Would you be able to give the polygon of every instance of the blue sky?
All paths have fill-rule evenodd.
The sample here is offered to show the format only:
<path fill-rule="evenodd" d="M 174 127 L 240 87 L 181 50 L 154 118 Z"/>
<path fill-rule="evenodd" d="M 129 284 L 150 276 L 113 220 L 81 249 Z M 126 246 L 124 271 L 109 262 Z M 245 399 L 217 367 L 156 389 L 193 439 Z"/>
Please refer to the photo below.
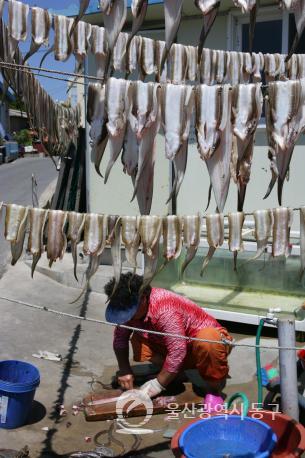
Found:
<path fill-rule="evenodd" d="M 52 13 L 63 14 L 68 16 L 77 14 L 79 6 L 79 2 L 75 0 L 20 0 L 24 3 L 26 3 L 32 6 L 38 6 L 44 8 L 48 8 Z M 38 79 L 54 99 L 61 100 L 66 99 L 66 91 L 67 87 L 66 82 L 62 82 L 41 77 Z M 43 66 L 57 70 L 63 71 L 74 72 L 75 60 L 73 56 L 70 57 L 67 62 L 58 62 L 54 59 L 51 53 L 44 62 Z M 34 66 L 39 66 L 40 61 L 47 48 L 41 47 L 39 51 L 30 59 L 29 63 Z M 98 12 L 99 0 L 91 0 L 89 5 L 88 12 Z M 20 44 L 21 51 L 25 54 L 30 49 L 30 38 L 28 38 L 26 42 Z M 162 0 L 149 0 L 149 3 L 162 3 Z M 6 12 L 4 15 L 5 21 L 7 17 Z M 51 35 L 51 44 L 53 40 L 53 35 Z M 128 0 L 129 6 L 132 0 Z"/>

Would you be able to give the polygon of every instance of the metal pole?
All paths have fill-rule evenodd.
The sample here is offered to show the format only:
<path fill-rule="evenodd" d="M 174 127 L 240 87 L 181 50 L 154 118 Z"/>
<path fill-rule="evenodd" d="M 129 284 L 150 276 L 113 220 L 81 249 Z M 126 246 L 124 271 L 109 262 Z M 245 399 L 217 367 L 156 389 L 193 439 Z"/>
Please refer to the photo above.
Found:
<path fill-rule="evenodd" d="M 299 421 L 298 390 L 297 379 L 296 351 L 292 350 L 280 349 L 279 352 L 280 379 L 282 411 L 297 421 Z M 278 319 L 278 339 L 280 347 L 296 347 L 295 330 L 295 321 L 290 319 Z"/>

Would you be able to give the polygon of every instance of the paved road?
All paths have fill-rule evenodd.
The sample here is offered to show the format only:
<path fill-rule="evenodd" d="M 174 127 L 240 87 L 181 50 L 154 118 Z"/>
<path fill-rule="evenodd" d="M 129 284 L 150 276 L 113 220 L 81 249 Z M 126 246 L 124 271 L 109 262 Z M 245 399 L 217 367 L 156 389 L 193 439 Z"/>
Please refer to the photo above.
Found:
<path fill-rule="evenodd" d="M 31 178 L 34 173 L 38 186 L 37 190 L 39 198 L 51 182 L 56 178 L 57 174 L 56 170 L 52 162 L 49 158 L 24 158 L 8 164 L 4 164 L 0 166 L 0 200 L 9 203 L 14 203 L 24 205 L 32 205 L 32 183 Z M 0 279 L 10 256 L 10 249 L 9 245 L 4 239 L 4 219 L 2 216 L 0 226 Z"/>

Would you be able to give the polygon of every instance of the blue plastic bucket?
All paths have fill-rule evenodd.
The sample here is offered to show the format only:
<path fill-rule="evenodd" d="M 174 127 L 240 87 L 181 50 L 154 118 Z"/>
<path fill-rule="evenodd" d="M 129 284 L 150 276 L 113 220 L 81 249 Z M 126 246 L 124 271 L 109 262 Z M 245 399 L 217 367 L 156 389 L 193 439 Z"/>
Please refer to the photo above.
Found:
<path fill-rule="evenodd" d="M 30 413 L 36 389 L 40 383 L 40 374 L 37 368 L 31 364 L 19 361 L 11 360 L 13 361 L 0 361 L 0 428 L 11 429 L 23 426 L 26 422 Z"/>
<path fill-rule="evenodd" d="M 277 438 L 271 427 L 259 420 L 248 417 L 242 418 L 237 415 L 221 415 L 202 420 L 192 424 L 181 434 L 179 441 L 179 446 L 186 458 L 269 458 L 277 442 Z"/>

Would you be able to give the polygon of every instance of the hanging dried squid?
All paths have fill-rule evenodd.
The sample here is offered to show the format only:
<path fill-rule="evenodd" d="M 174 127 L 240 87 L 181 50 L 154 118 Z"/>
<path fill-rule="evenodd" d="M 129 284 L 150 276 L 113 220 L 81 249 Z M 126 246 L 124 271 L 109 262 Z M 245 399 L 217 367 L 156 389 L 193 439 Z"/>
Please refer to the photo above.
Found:
<path fill-rule="evenodd" d="M 200 275 L 202 276 L 206 268 L 213 256 L 217 248 L 223 245 L 224 239 L 224 218 L 223 214 L 215 213 L 217 214 L 210 214 L 206 215 L 206 220 L 207 240 L 209 245 L 209 249 L 207 254 L 203 262 L 203 263 Z"/>
<path fill-rule="evenodd" d="M 91 127 L 89 133 L 92 149 L 92 160 L 96 166 L 100 164 L 107 144 L 108 138 L 105 120 L 105 86 L 98 83 L 91 83 L 88 87 L 87 110 L 87 120 Z"/>
<path fill-rule="evenodd" d="M 140 29 L 142 25 L 146 15 L 148 4 L 148 0 L 132 0 L 131 5 L 131 10 L 133 18 L 131 34 L 129 36 L 126 45 L 126 56 L 129 63 L 128 55 L 133 39 Z M 127 69 L 127 73 L 129 74 L 131 69 Z"/>
<path fill-rule="evenodd" d="M 32 254 L 33 258 L 31 270 L 32 279 L 37 265 L 44 251 L 44 231 L 47 220 L 48 212 L 47 210 L 36 208 L 31 208 L 29 211 L 29 220 L 30 226 L 28 244 L 28 252 Z"/>
<path fill-rule="evenodd" d="M 79 9 L 78 15 L 74 18 L 74 20 L 70 33 L 71 38 L 78 25 L 81 20 L 85 14 L 89 6 L 90 2 L 90 0 L 80 0 L 79 3 L 80 4 Z"/>
<path fill-rule="evenodd" d="M 291 208 L 282 207 L 274 209 L 272 212 L 273 216 L 273 231 L 272 252 L 272 256 L 275 257 L 283 256 L 288 257 L 290 250 L 289 244 L 290 234 L 290 229 L 292 224 L 293 218 L 293 211 Z"/>
<path fill-rule="evenodd" d="M 236 212 L 228 214 L 229 230 L 229 250 L 234 253 L 234 271 L 238 270 L 237 269 L 237 255 L 239 251 L 243 251 L 244 248 L 243 244 L 242 233 L 243 225 L 245 217 L 243 212 Z"/>
<path fill-rule="evenodd" d="M 201 217 L 198 213 L 198 215 L 183 216 L 183 244 L 187 250 L 186 254 L 185 259 L 181 268 L 181 275 L 182 277 L 186 269 L 191 262 L 194 258 L 198 249 L 200 243 L 201 229 Z"/>
<path fill-rule="evenodd" d="M 107 56 L 107 43 L 105 35 L 105 28 L 94 25 L 92 26 L 91 39 L 91 51 L 95 58 L 96 65 L 97 71 L 97 78 L 103 78 L 105 72 Z"/>

